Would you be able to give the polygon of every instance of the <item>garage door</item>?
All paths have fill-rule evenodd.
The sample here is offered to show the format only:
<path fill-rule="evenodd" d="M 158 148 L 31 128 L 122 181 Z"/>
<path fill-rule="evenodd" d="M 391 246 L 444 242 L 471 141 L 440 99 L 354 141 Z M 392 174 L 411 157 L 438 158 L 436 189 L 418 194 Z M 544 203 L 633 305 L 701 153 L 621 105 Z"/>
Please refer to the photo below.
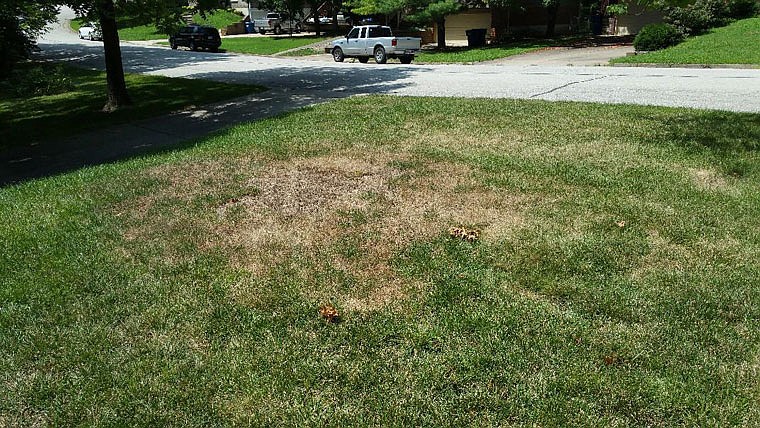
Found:
<path fill-rule="evenodd" d="M 446 40 L 467 40 L 465 31 L 470 29 L 479 28 L 489 29 L 491 26 L 491 11 L 487 9 L 483 10 L 471 10 L 459 14 L 448 16 L 445 23 L 446 29 Z"/>

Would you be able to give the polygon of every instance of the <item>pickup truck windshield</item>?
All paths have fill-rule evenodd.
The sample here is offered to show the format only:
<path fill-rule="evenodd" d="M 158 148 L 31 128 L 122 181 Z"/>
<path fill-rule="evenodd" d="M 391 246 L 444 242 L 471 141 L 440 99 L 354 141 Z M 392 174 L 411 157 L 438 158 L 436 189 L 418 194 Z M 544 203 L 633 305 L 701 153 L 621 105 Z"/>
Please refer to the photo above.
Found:
<path fill-rule="evenodd" d="M 369 30 L 369 38 L 382 37 L 392 37 L 391 29 L 388 27 L 370 27 Z"/>

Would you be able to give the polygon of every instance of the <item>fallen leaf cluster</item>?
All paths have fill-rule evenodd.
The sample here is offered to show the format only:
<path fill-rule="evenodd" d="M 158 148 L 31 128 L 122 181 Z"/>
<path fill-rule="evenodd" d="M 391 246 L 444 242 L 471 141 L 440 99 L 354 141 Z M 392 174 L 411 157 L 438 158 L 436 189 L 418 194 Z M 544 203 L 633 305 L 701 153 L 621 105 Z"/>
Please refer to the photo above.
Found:
<path fill-rule="evenodd" d="M 478 240 L 480 236 L 480 231 L 476 229 L 468 229 L 464 227 L 458 226 L 460 227 L 453 227 L 449 229 L 449 236 L 453 238 L 460 239 L 469 242 L 474 242 Z"/>
<path fill-rule="evenodd" d="M 320 316 L 330 323 L 334 323 L 339 321 L 340 317 L 339 313 L 335 307 L 329 304 L 325 304 L 319 308 L 319 312 Z"/>

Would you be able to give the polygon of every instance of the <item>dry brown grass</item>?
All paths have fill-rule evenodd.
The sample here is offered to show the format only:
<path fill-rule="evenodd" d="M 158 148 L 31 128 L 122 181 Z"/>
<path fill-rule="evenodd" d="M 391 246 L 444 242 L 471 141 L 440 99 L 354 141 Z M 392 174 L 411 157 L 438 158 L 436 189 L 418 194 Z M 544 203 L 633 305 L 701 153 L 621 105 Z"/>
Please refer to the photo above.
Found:
<path fill-rule="evenodd" d="M 730 187 L 725 177 L 713 170 L 707 169 L 690 169 L 690 173 L 693 183 L 699 188 L 704 190 L 725 192 L 730 190 Z"/>
<path fill-rule="evenodd" d="M 343 295 L 345 304 L 349 310 L 368 310 L 383 306 L 402 297 L 404 285 L 388 264 L 393 255 L 413 241 L 434 238 L 454 224 L 476 225 L 484 230 L 484 236 L 496 239 L 508 235 L 522 224 L 522 209 L 519 198 L 485 188 L 473 178 L 469 168 L 447 163 L 430 165 L 419 171 L 404 171 L 391 166 L 392 156 L 351 157 L 331 155 L 315 158 L 273 163 L 252 177 L 248 185 L 262 190 L 258 194 L 244 197 L 219 207 L 220 223 L 212 235 L 217 240 L 209 245 L 237 249 L 233 260 L 241 267 L 258 274 L 266 274 L 267 266 L 274 266 L 288 254 L 308 254 L 315 258 L 327 258 L 331 265 L 348 274 L 362 284 L 359 295 Z M 339 284 L 323 284 L 301 290 L 311 299 L 318 300 L 339 293 Z M 342 239 L 357 243 L 358 256 L 348 256 L 335 249 Z M 245 214 L 233 224 L 223 221 L 231 205 L 243 206 Z M 351 212 L 363 217 L 363 221 L 355 222 L 350 219 Z"/>
<path fill-rule="evenodd" d="M 298 255 L 300 262 L 293 263 L 304 280 L 303 295 L 316 301 L 338 296 L 347 310 L 371 310 L 401 299 L 408 284 L 399 278 L 389 264 L 394 255 L 413 241 L 432 239 L 445 233 L 450 226 L 464 225 L 481 229 L 484 241 L 505 239 L 523 225 L 526 197 L 487 188 L 474 177 L 469 167 L 447 162 L 416 165 L 407 154 L 377 152 L 357 154 L 346 153 L 265 163 L 250 159 L 220 160 L 158 168 L 149 171 L 149 175 L 162 183 L 161 192 L 141 197 L 117 209 L 133 218 L 132 226 L 123 233 L 128 241 L 165 240 L 164 258 L 172 259 L 172 230 L 197 242 L 200 251 L 224 251 L 233 266 L 247 270 L 259 278 L 266 277 L 276 267 Z M 360 286 L 350 292 L 342 292 L 340 282 L 313 284 L 310 273 L 323 262 L 355 279 Z M 189 203 L 200 196 L 229 194 L 231 190 L 239 191 L 238 196 L 224 199 L 210 212 L 200 215 L 188 209 Z M 236 299 L 255 305 L 261 284 L 243 281 L 231 290 Z M 157 204 L 166 205 L 166 201 L 175 201 L 168 208 L 154 209 Z M 408 168 L 397 167 L 399 160 L 416 166 Z M 233 180 L 234 173 L 247 177 L 242 182 Z"/>

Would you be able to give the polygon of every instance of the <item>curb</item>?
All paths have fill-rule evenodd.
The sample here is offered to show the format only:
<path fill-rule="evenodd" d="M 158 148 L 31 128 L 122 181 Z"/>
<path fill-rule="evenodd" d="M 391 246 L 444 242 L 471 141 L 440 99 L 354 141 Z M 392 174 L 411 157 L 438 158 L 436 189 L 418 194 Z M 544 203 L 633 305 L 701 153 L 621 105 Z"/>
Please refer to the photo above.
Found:
<path fill-rule="evenodd" d="M 656 68 L 675 68 L 698 69 L 760 69 L 760 65 L 750 64 L 682 64 L 660 63 L 612 63 L 611 67 L 633 67 Z"/>

